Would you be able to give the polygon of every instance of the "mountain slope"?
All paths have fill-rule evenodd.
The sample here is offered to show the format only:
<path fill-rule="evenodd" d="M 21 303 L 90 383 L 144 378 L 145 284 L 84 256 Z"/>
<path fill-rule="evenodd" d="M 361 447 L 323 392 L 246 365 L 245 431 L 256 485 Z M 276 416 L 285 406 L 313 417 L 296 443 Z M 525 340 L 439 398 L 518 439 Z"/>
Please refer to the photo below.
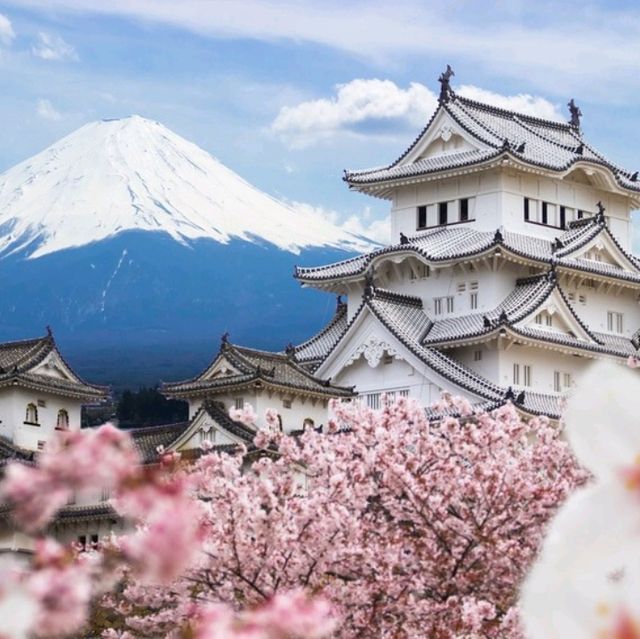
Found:
<path fill-rule="evenodd" d="M 122 119 L 95 122 L 85 125 L 35 156 L 0 174 L 0 254 L 19 252 L 33 258 L 53 252 L 102 240 L 127 230 L 162 231 L 181 243 L 204 237 L 226 244 L 233 238 L 249 241 L 261 240 L 296 254 L 304 247 L 322 246 L 358 250 L 366 249 L 367 243 L 312 213 L 294 209 L 256 189 L 206 152 L 158 123 L 136 116 Z"/>
<path fill-rule="evenodd" d="M 222 331 L 229 331 L 234 341 L 261 348 L 278 349 L 309 336 L 332 316 L 334 300 L 318 291 L 303 290 L 291 276 L 293 266 L 318 264 L 340 260 L 370 246 L 366 241 L 350 234 L 311 213 L 295 210 L 257 190 L 205 152 L 155 122 L 135 117 L 86 125 L 39 154 L 0 175 L 0 340 L 40 335 L 49 324 L 70 362 L 90 380 L 117 386 L 147 384 L 194 375 L 216 352 Z"/>

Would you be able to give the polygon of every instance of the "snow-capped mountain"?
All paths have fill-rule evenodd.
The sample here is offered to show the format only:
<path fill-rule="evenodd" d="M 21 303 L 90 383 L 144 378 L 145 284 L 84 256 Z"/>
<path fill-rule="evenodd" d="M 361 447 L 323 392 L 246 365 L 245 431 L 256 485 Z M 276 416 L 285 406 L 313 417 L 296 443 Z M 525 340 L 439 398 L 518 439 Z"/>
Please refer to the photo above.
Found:
<path fill-rule="evenodd" d="M 331 262 L 367 249 L 371 244 L 307 210 L 297 210 L 261 192 L 204 151 L 157 123 L 134 116 L 120 120 L 107 120 L 88 124 L 36 155 L 0 175 L 0 340 L 41 334 L 48 324 L 78 369 L 97 382 L 148 382 L 194 374 L 214 353 L 220 333 L 229 330 L 233 340 L 258 347 L 281 348 L 288 342 L 304 339 L 332 316 L 325 294 L 302 290 L 291 276 L 293 266 Z"/>
<path fill-rule="evenodd" d="M 349 234 L 316 214 L 303 209 L 297 210 L 256 189 L 205 151 L 156 122 L 135 115 L 127 118 L 89 123 L 38 154 L 0 175 L 0 253 L 25 251 L 31 257 L 39 257 L 53 252 L 102 240 L 128 230 L 163 231 L 179 242 L 207 238 L 226 244 L 233 238 L 249 241 L 261 240 L 296 254 L 303 248 L 322 246 L 355 250 L 366 248 L 366 242 Z"/>

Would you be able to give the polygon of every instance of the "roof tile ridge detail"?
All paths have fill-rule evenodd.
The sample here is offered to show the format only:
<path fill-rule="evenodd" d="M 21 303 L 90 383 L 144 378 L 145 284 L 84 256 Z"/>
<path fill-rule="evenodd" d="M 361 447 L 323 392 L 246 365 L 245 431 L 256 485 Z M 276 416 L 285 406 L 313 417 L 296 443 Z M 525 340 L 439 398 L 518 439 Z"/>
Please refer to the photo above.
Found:
<path fill-rule="evenodd" d="M 343 319 L 347 313 L 347 304 L 343 303 L 342 302 L 328 323 L 315 334 L 294 348 L 297 351 L 310 346 L 324 337 L 337 323 Z"/>
<path fill-rule="evenodd" d="M 483 130 L 494 138 L 501 141 L 499 143 L 494 141 L 489 140 L 480 135 L 476 132 L 470 130 L 452 110 L 447 109 L 447 112 L 460 127 L 475 138 L 496 149 L 497 149 L 499 155 L 503 151 L 502 147 L 502 138 L 488 127 L 487 125 L 481 122 L 465 108 L 458 104 L 457 105 L 464 114 Z"/>
<path fill-rule="evenodd" d="M 405 306 L 409 306 L 422 309 L 423 305 L 422 299 L 416 296 L 412 296 L 404 293 L 395 292 L 387 289 L 376 287 L 372 293 L 371 298 L 375 300 L 387 301 L 397 303 Z"/>
<path fill-rule="evenodd" d="M 499 116 L 506 116 L 511 119 L 516 118 L 522 118 L 530 121 L 534 123 L 549 126 L 560 130 L 571 131 L 572 127 L 569 123 L 551 120 L 534 116 L 485 103 L 456 94 L 456 100 L 480 109 Z"/>

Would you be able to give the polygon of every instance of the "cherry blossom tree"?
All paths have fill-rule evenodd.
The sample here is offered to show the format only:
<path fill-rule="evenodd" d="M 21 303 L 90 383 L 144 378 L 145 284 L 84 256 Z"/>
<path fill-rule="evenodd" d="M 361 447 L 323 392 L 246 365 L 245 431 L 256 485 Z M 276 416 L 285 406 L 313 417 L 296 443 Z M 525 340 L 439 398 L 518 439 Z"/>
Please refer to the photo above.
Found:
<path fill-rule="evenodd" d="M 2 488 L 4 498 L 14 504 L 16 521 L 31 532 L 40 530 L 72 490 L 107 484 L 114 489 L 114 508 L 133 525 L 130 533 L 104 541 L 97 552 L 81 553 L 42 541 L 31 568 L 12 577 L 26 601 L 38 611 L 35 629 L 42 637 L 77 631 L 87 618 L 90 602 L 98 597 L 120 627 L 106 632 L 106 637 L 239 637 L 254 639 L 344 637 L 520 638 L 516 605 L 518 588 L 541 543 L 546 524 L 569 493 L 586 478 L 564 441 L 546 419 L 522 420 L 510 404 L 490 413 L 473 413 L 467 402 L 445 396 L 437 409 L 451 417 L 429 422 L 422 407 L 406 399 L 385 403 L 381 411 L 335 402 L 332 407 L 335 417 L 322 432 L 310 428 L 297 438 L 280 433 L 274 411 L 267 414 L 268 427 L 257 434 L 254 448 L 218 453 L 206 441 L 200 458 L 187 464 L 174 453 L 164 454 L 160 465 L 144 467 L 132 460 L 133 446 L 125 434 L 108 427 L 45 451 L 37 467 L 10 468 Z M 108 465 L 95 477 L 65 472 L 65 455 L 82 458 L 85 467 Z M 48 481 L 56 500 L 43 515 L 33 486 Z M 247 409 L 233 417 L 252 422 L 254 414 Z M 64 603 L 54 594 L 70 581 Z"/>

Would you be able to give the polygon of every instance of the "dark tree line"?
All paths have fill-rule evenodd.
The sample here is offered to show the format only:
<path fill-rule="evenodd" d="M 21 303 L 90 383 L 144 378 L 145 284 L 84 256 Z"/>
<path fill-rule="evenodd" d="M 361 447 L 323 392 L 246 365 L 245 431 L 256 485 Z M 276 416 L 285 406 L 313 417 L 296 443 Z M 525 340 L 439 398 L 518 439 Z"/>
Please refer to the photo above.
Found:
<path fill-rule="evenodd" d="M 150 426 L 180 422 L 188 420 L 188 404 L 183 401 L 166 399 L 157 389 L 142 387 L 138 391 L 124 390 L 117 404 L 116 414 L 120 422 L 120 426 L 124 428 Z"/>

